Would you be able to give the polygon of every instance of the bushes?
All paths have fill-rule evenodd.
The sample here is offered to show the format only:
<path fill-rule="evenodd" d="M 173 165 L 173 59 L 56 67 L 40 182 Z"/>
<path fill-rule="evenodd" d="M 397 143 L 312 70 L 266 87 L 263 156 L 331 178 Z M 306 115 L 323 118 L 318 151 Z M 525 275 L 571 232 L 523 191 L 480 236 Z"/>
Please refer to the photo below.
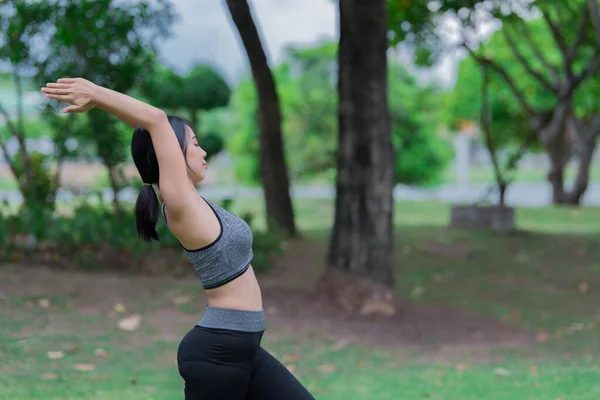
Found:
<path fill-rule="evenodd" d="M 43 218 L 39 218 L 23 209 L 17 213 L 7 214 L 0 214 L 0 254 L 3 261 L 18 261 L 24 257 L 38 261 L 48 262 L 54 260 L 57 264 L 66 263 L 69 258 L 77 257 L 76 263 L 93 266 L 93 269 L 114 268 L 119 266 L 107 264 L 123 263 L 128 270 L 145 263 L 141 262 L 160 252 L 176 251 L 182 253 L 177 241 L 169 231 L 163 219 L 159 218 L 157 229 L 161 242 L 147 243 L 138 238 L 135 228 L 133 206 L 125 207 L 119 218 L 115 216 L 112 204 L 104 202 L 100 196 L 88 196 L 85 200 L 76 204 L 69 210 L 64 207 L 58 207 L 58 211 Z M 274 233 L 257 229 L 254 214 L 246 213 L 240 215 L 251 227 L 254 233 L 254 254 L 253 267 L 258 271 L 267 271 L 271 265 L 271 257 L 281 251 L 281 236 Z M 230 209 L 234 201 L 227 200 L 222 203 L 223 208 Z M 3 205 L 4 210 L 8 210 L 8 204 Z"/>

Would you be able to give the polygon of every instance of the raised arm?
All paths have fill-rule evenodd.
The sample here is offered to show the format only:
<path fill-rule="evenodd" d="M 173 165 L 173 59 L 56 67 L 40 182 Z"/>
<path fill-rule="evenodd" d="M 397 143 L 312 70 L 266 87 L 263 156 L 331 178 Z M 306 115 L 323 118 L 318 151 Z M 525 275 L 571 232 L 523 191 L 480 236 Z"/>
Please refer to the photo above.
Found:
<path fill-rule="evenodd" d="M 160 168 L 160 179 L 159 184 L 162 197 L 169 205 L 170 219 L 178 219 L 194 198 L 195 192 L 189 182 L 187 175 L 186 163 L 177 139 L 165 113 L 159 109 L 129 96 L 94 84 L 82 78 L 63 78 L 54 83 L 48 83 L 42 90 L 47 98 L 63 101 L 71 104 L 62 111 L 68 113 L 80 113 L 96 107 L 109 113 L 133 128 L 139 126 L 144 128 L 150 133 Z"/>

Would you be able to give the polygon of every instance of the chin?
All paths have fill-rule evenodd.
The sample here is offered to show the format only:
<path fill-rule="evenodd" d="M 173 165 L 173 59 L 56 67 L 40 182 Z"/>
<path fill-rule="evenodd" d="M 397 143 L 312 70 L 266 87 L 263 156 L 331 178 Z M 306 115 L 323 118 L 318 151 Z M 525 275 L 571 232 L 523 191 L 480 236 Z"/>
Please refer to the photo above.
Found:
<path fill-rule="evenodd" d="M 204 179 L 206 177 L 204 176 L 200 177 L 196 177 L 193 182 L 196 185 L 200 184 Z"/>

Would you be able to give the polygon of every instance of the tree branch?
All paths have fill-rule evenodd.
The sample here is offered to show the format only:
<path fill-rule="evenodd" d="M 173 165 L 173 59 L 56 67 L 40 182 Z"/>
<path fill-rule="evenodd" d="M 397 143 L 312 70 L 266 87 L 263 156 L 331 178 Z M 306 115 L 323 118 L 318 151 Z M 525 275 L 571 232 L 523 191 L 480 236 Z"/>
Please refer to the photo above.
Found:
<path fill-rule="evenodd" d="M 543 9 L 541 9 L 542 14 L 545 21 L 549 28 L 557 46 L 561 53 L 563 57 L 563 67 L 568 77 L 573 75 L 571 63 L 567 63 L 567 59 L 566 55 L 569 53 L 569 49 L 564 38 L 561 33 L 559 28 L 555 22 L 552 19 L 547 11 Z"/>
<path fill-rule="evenodd" d="M 545 87 L 552 92 L 556 92 L 558 90 L 558 86 L 554 84 L 547 79 L 540 73 L 533 68 L 531 64 L 519 49 L 518 46 L 512 36 L 508 31 L 509 27 L 507 25 L 502 31 L 505 38 L 515 56 L 526 70 Z"/>
<path fill-rule="evenodd" d="M 586 11 L 586 7 L 583 7 L 582 12 L 582 17 L 581 21 L 578 26 L 574 43 L 569 49 L 565 55 L 565 62 L 571 66 L 581 45 L 585 36 L 589 21 L 589 16 Z"/>
<path fill-rule="evenodd" d="M 17 167 L 15 163 L 11 158 L 6 147 L 6 143 L 2 139 L 0 136 L 0 146 L 5 156 L 5 158 L 16 180 L 18 180 L 17 171 Z M 5 108 L 4 108 L 0 102 L 0 114 L 4 117 L 6 125 L 12 136 L 18 136 L 17 131 L 11 120 L 9 115 Z"/>
<path fill-rule="evenodd" d="M 482 66 L 488 66 L 491 68 L 501 76 L 519 102 L 521 106 L 525 110 L 527 114 L 531 116 L 535 114 L 535 113 L 529 104 L 528 104 L 524 94 L 519 89 L 514 82 L 507 71 L 499 65 L 492 60 L 478 55 L 465 43 L 463 43 L 463 47 L 467 50 L 473 59 L 477 62 Z"/>
<path fill-rule="evenodd" d="M 596 50 L 596 54 L 594 58 L 586 67 L 580 74 L 576 75 L 567 89 L 565 93 L 560 96 L 562 97 L 567 97 L 574 92 L 574 91 L 580 83 L 589 77 L 599 69 L 600 69 L 600 52 Z"/>
<path fill-rule="evenodd" d="M 553 82 L 556 83 L 560 82 L 560 77 L 558 69 L 547 60 L 540 50 L 538 45 L 534 41 L 531 35 L 527 26 L 523 20 L 523 19 L 518 18 L 518 25 L 522 28 L 515 27 L 515 29 L 518 29 L 523 36 L 525 40 L 529 46 L 532 52 L 537 58 L 542 65 L 548 70 L 552 77 Z"/>
<path fill-rule="evenodd" d="M 598 0 L 588 0 L 588 9 L 590 18 L 591 18 L 594 29 L 595 37 L 598 45 L 600 46 L 600 13 L 598 4 Z"/>

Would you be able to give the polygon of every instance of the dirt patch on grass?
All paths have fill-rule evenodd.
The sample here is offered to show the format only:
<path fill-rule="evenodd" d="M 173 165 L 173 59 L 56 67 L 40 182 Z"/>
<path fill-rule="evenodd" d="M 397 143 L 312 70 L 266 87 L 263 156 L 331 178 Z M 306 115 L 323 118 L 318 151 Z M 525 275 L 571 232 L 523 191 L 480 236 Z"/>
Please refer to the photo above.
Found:
<path fill-rule="evenodd" d="M 263 293 L 268 325 L 268 335 L 281 335 L 332 340 L 335 346 L 360 345 L 402 350 L 415 349 L 424 357 L 448 353 L 452 347 L 463 352 L 487 350 L 496 348 L 521 346 L 532 341 L 533 335 L 493 319 L 467 315 L 456 310 L 429 308 L 416 303 L 402 303 L 394 315 L 382 316 L 345 312 L 318 292 L 316 283 L 324 270 L 323 262 L 325 246 L 316 242 L 298 241 L 287 246 L 285 257 L 279 259 L 273 272 L 259 276 Z M 23 305 L 6 308 L 8 318 L 22 316 L 26 309 L 37 322 L 34 326 L 23 325 L 19 330 L 30 335 L 43 332 L 64 333 L 87 332 L 92 333 L 114 333 L 124 345 L 139 345 L 156 340 L 178 341 L 201 318 L 205 301 L 197 278 L 192 275 L 180 278 L 109 273 L 84 272 L 37 266 L 6 266 L 0 266 L 0 292 L 6 302 L 12 298 L 26 299 Z M 137 313 L 143 318 L 140 328 L 128 334 L 118 330 L 118 320 Z M 40 299 L 49 299 L 51 304 L 49 308 L 40 307 Z"/>

